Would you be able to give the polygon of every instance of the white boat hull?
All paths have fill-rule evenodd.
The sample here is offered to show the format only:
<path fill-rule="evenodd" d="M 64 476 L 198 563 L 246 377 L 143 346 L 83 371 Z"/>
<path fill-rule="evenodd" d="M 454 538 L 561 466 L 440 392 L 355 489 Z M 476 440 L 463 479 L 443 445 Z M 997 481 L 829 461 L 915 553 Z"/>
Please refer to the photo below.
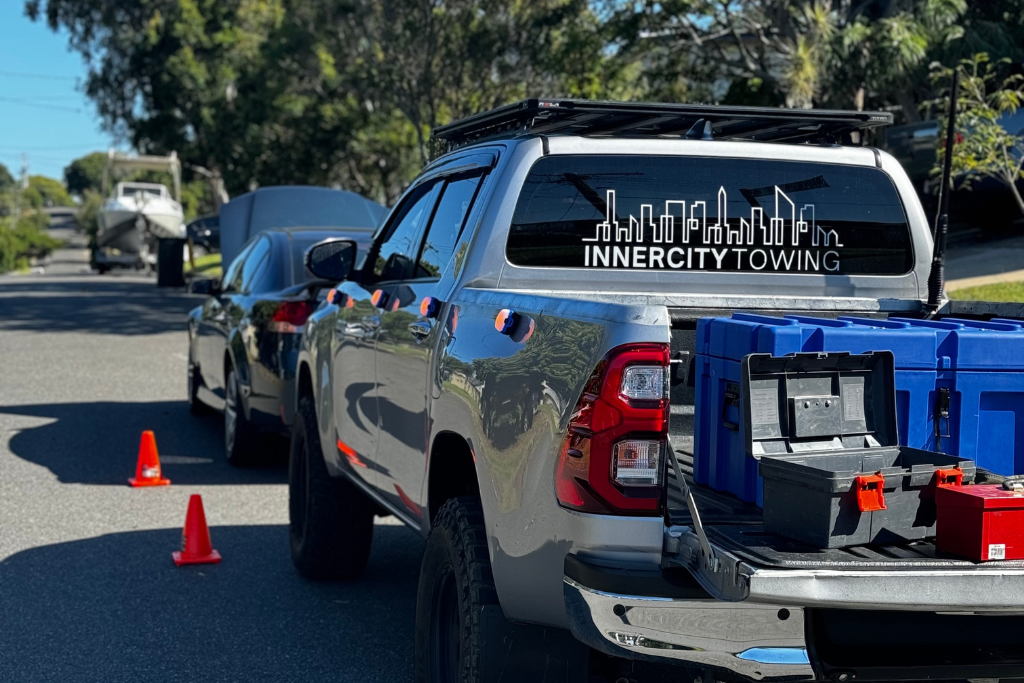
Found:
<path fill-rule="evenodd" d="M 155 240 L 166 238 L 184 238 L 186 234 L 182 211 L 176 202 L 160 198 L 139 201 L 131 197 L 109 198 L 104 204 L 98 215 L 97 246 L 116 249 L 126 254 L 146 254 L 155 251 Z"/>

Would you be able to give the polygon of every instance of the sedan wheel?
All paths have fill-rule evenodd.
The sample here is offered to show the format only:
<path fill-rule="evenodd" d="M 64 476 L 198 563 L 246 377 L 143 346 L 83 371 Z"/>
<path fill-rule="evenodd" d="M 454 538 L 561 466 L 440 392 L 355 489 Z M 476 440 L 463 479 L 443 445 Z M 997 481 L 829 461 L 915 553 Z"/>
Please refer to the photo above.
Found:
<path fill-rule="evenodd" d="M 190 356 L 188 364 L 187 379 L 187 388 L 188 404 L 190 412 L 194 414 L 205 414 L 211 411 L 207 405 L 198 398 L 198 391 L 201 381 L 199 368 L 193 363 Z"/>
<path fill-rule="evenodd" d="M 255 427 L 246 419 L 240 396 L 239 385 L 235 371 L 233 367 L 228 373 L 225 390 L 224 425 L 225 451 L 228 462 L 237 466 L 248 464 L 254 460 L 256 453 Z"/>

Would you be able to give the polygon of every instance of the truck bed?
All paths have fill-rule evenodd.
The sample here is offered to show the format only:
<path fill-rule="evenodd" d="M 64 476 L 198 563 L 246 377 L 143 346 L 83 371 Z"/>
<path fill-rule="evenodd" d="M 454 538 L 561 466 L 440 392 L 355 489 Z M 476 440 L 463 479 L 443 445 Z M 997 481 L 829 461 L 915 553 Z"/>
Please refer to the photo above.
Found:
<path fill-rule="evenodd" d="M 858 546 L 846 548 L 820 549 L 764 531 L 761 509 L 727 494 L 696 484 L 692 478 L 692 454 L 677 449 L 677 456 L 688 485 L 695 498 L 702 521 L 710 542 L 757 567 L 781 569 L 882 569 L 961 568 L 986 565 L 939 552 L 932 540 L 911 541 L 903 544 Z M 674 473 L 669 467 L 668 488 L 667 523 L 671 526 L 690 526 L 692 522 Z M 1023 568 L 1024 560 L 998 562 L 1000 568 Z"/>

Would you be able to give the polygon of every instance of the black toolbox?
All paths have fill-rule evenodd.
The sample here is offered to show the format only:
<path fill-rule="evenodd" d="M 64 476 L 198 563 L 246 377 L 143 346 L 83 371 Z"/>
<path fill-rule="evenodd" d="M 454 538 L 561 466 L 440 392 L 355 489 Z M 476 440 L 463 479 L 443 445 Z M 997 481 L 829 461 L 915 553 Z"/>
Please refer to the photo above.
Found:
<path fill-rule="evenodd" d="M 822 548 L 836 548 L 873 543 L 898 543 L 935 535 L 934 488 L 938 482 L 955 486 L 975 480 L 975 462 L 955 456 L 899 446 L 893 354 L 887 351 L 856 355 L 845 353 L 796 354 L 782 357 L 753 353 L 742 360 L 742 387 L 747 449 L 758 460 L 763 483 L 764 530 Z"/>

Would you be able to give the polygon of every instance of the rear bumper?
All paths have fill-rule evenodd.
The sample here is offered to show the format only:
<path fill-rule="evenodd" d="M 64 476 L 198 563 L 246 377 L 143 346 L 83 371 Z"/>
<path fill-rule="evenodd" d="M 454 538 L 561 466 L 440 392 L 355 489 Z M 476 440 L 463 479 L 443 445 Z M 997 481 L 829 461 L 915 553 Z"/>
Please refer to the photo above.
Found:
<path fill-rule="evenodd" d="M 685 600 L 613 594 L 585 587 L 566 576 L 564 583 L 566 609 L 573 635 L 588 646 L 614 656 L 650 660 L 669 660 L 719 672 L 756 680 L 810 681 L 816 679 L 805 644 L 803 611 L 799 609 L 786 609 L 787 619 L 781 620 L 779 608 L 765 605 L 750 605 L 708 600 Z"/>
<path fill-rule="evenodd" d="M 588 646 L 613 656 L 681 665 L 690 671 L 679 679 L 782 681 L 898 681 L 986 679 L 1024 679 L 1024 613 L 927 611 L 790 607 L 747 602 L 726 602 L 713 599 L 696 584 L 667 570 L 626 570 L 598 567 L 570 555 L 566 558 L 563 588 L 566 613 L 572 635 Z"/>

